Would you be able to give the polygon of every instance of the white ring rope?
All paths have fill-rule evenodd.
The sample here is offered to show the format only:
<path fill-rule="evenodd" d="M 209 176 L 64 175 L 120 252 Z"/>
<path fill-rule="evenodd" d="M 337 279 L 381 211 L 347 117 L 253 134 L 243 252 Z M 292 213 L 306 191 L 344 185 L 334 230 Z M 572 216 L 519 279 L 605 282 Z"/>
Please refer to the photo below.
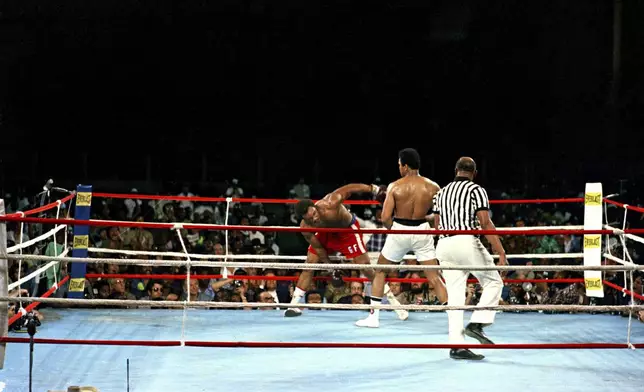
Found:
<path fill-rule="evenodd" d="M 633 347 L 630 341 L 631 337 L 632 311 L 633 310 L 629 311 L 627 326 L 627 342 L 626 342 L 629 347 Z M 632 263 L 630 256 L 626 247 L 626 243 L 623 234 L 619 236 L 622 247 L 622 259 L 626 260 L 627 255 L 630 262 Z M 624 212 L 622 226 L 622 230 L 626 230 L 627 220 L 627 216 L 628 212 L 627 205 L 624 205 Z M 627 271 L 624 271 L 624 283 L 625 289 L 623 293 L 624 298 L 626 295 L 626 290 L 628 290 L 628 278 Z M 629 271 L 628 273 L 631 279 L 631 305 L 633 305 L 634 296 L 633 295 L 633 272 Z"/>
<path fill-rule="evenodd" d="M 57 226 L 49 231 L 40 235 L 39 236 L 11 247 L 7 248 L 7 253 L 12 253 L 19 250 L 26 248 L 40 241 L 44 240 L 53 235 L 54 235 L 63 228 L 68 226 L 63 224 L 62 224 Z"/>
<path fill-rule="evenodd" d="M 21 254 L 22 252 L 22 250 L 27 246 L 23 245 L 24 233 L 24 222 L 22 222 L 21 221 L 19 230 L 20 236 L 20 242 L 21 243 L 17 244 L 19 249 L 18 249 Z"/>
<path fill-rule="evenodd" d="M 21 284 L 43 273 L 48 269 L 54 265 L 58 265 L 59 261 L 53 260 L 39 269 L 22 278 L 15 282 L 11 283 L 8 287 L 9 291 L 13 290 Z M 68 253 L 71 248 L 67 247 L 58 257 L 65 257 Z M 49 257 L 47 258 L 50 260 L 53 258 Z"/>
<path fill-rule="evenodd" d="M 625 238 L 644 244 L 644 238 L 635 235 L 623 233 L 619 236 L 623 251 L 623 259 L 621 260 L 612 256 L 607 258 L 624 265 L 627 264 L 633 264 L 630 254 L 627 250 Z M 633 274 L 631 270 L 630 274 L 631 286 L 631 305 L 635 304 L 634 303 L 633 278 Z M 624 205 L 623 230 L 626 228 L 627 215 L 628 211 L 628 205 Z M 628 335 L 628 343 L 630 346 L 630 336 L 632 317 L 632 310 L 629 314 Z M 624 277 L 625 285 L 628 286 L 628 279 L 625 270 L 624 272 Z M 615 228 L 606 223 L 603 228 L 615 230 Z M 623 296 L 626 296 L 626 291 L 622 290 Z M 609 253 L 610 253 L 610 246 L 606 246 Z M 626 257 L 628 257 L 629 261 L 625 261 Z M 607 244 L 609 244 L 608 239 L 607 240 Z M 606 209 L 606 203 L 605 205 L 605 211 Z"/>
<path fill-rule="evenodd" d="M 634 291 L 634 279 L 633 270 L 629 271 L 630 283 L 630 302 L 631 308 L 628 315 L 627 338 L 627 343 L 630 348 L 635 348 L 631 343 L 631 335 L 632 319 L 634 311 L 633 308 L 635 304 Z M 622 245 L 623 253 L 631 264 L 634 264 L 630 254 L 627 248 L 624 234 L 619 236 Z M 629 289 L 628 288 L 629 279 L 626 278 L 626 270 L 625 273 L 625 289 Z M 628 211 L 625 204 L 624 227 L 626 226 L 626 215 Z M 626 292 L 624 291 L 624 296 L 626 296 Z"/>
<path fill-rule="evenodd" d="M 630 290 L 631 295 L 630 306 L 630 310 L 628 311 L 629 317 L 628 315 L 627 336 L 627 343 L 630 348 L 634 348 L 631 342 L 632 317 L 634 312 L 635 302 L 634 296 L 633 277 L 633 271 L 629 271 L 631 285 Z M 625 284 L 628 288 L 628 279 Z"/>
<path fill-rule="evenodd" d="M 622 260 L 626 260 L 626 254 L 627 250 L 625 246 L 625 242 L 622 235 L 621 237 L 620 235 L 620 239 L 623 246 L 622 249 Z M 623 225 L 622 229 L 623 231 L 626 227 L 626 222 L 628 210 L 627 208 L 624 208 L 624 213 L 622 227 Z M 628 288 L 627 270 L 623 272 L 624 280 L 624 284 L 625 288 Z M 630 323 L 630 318 L 629 321 Z"/>
<path fill-rule="evenodd" d="M 391 265 L 378 265 L 376 269 L 389 270 L 464 270 L 473 271 L 496 270 L 517 271 L 521 270 L 532 271 L 556 271 L 560 270 L 571 271 L 609 271 L 644 270 L 644 265 L 633 264 L 588 266 L 584 265 L 534 265 L 530 266 L 522 265 L 511 266 L 507 265 L 501 266 L 461 265 L 421 265 L 409 264 L 399 265 L 393 264 Z M 217 267 L 232 266 L 244 268 L 270 268 L 316 270 L 326 270 L 347 269 L 351 270 L 374 269 L 374 264 L 323 264 L 309 263 L 241 262 L 237 263 L 223 262 L 192 262 L 192 267 Z M 58 259 L 62 261 L 92 263 L 96 264 L 107 263 L 130 265 L 177 266 L 186 266 L 186 261 L 168 260 L 117 259 L 113 258 L 86 258 L 66 257 Z M 36 255 L 7 255 L 7 259 L 19 259 L 49 261 L 51 257 Z M 231 259 L 238 255 L 230 255 Z M 605 253 L 605 257 L 610 256 Z"/>
<path fill-rule="evenodd" d="M 86 299 L 23 297 L 24 302 L 34 302 L 92 306 L 97 305 L 105 305 L 112 306 L 116 305 L 148 308 L 146 307 L 199 308 L 244 308 L 248 307 L 259 308 L 265 307 L 274 308 L 288 308 L 333 309 L 356 310 L 367 310 L 374 309 L 395 310 L 402 309 L 409 310 L 428 311 L 471 310 L 524 311 L 570 311 L 610 312 L 630 310 L 631 306 L 623 305 L 618 306 L 606 305 L 597 306 L 579 305 L 499 305 L 489 306 L 467 305 L 461 306 L 439 305 L 407 305 L 343 304 L 281 303 L 277 304 L 273 303 L 216 302 L 208 301 L 195 301 L 188 303 L 184 301 L 119 300 Z M 0 302 L 15 302 L 15 297 L 0 297 Z M 644 305 L 633 306 L 634 310 L 644 310 Z"/>
<path fill-rule="evenodd" d="M 625 238 L 644 244 L 644 238 L 643 238 L 639 236 L 627 233 L 625 233 L 623 234 Z M 604 228 L 608 230 L 620 230 L 613 227 L 606 224 L 605 226 L 604 224 Z"/>
<path fill-rule="evenodd" d="M 384 270 L 455 270 L 478 271 L 492 270 L 503 271 L 587 271 L 591 270 L 608 271 L 624 271 L 626 289 L 622 290 L 625 296 L 628 288 L 627 270 L 629 272 L 631 301 L 629 305 L 612 306 L 564 305 L 500 305 L 490 306 L 466 305 L 462 306 L 436 305 L 377 305 L 280 303 L 279 308 L 365 310 L 377 309 L 388 310 L 400 309 L 421 311 L 480 310 L 527 312 L 534 311 L 577 312 L 602 312 L 627 311 L 629 315 L 627 333 L 627 345 L 634 350 L 631 340 L 632 314 L 644 309 L 644 305 L 635 305 L 633 270 L 644 270 L 644 266 L 635 264 L 626 247 L 626 238 L 643 243 L 644 238 L 624 233 L 628 209 L 624 206 L 624 220 L 622 230 L 609 226 L 607 219 L 603 226 L 619 236 L 623 249 L 622 259 L 612 256 L 610 248 L 609 235 L 606 236 L 606 252 L 603 256 L 620 264 L 612 266 L 561 265 L 515 266 L 457 266 L 392 264 L 375 266 L 371 264 L 338 264 L 282 263 L 275 260 L 305 260 L 307 256 L 251 255 L 229 255 L 229 230 L 225 228 L 225 255 L 212 255 L 190 254 L 187 249 L 181 231 L 184 226 L 180 223 L 174 224 L 183 252 L 165 252 L 135 251 L 95 248 L 88 248 L 88 252 L 154 256 L 174 256 L 185 257 L 186 261 L 168 260 L 116 259 L 102 258 L 72 258 L 66 257 L 70 249 L 67 245 L 67 229 L 65 233 L 65 249 L 59 257 L 55 233 L 68 226 L 61 225 L 23 244 L 23 221 L 20 225 L 20 244 L 8 249 L 8 253 L 18 250 L 19 254 L 8 254 L 7 259 L 19 259 L 19 276 L 22 260 L 48 260 L 47 264 L 8 286 L 9 291 L 35 277 L 37 281 L 42 273 L 54 267 L 54 287 L 58 288 L 57 268 L 60 262 L 109 263 L 131 265 L 161 265 L 186 266 L 186 301 L 176 301 L 106 300 L 28 297 L 19 297 L 20 312 L 24 313 L 22 302 L 54 303 L 87 307 L 96 305 L 123 306 L 137 308 L 182 308 L 181 345 L 185 345 L 185 327 L 188 308 L 226 309 L 237 308 L 271 308 L 278 309 L 275 303 L 214 302 L 208 301 L 190 301 L 191 266 L 220 267 L 224 278 L 228 278 L 228 266 L 309 270 L 335 270 L 339 269 L 362 270 L 378 268 Z M 54 260 L 49 256 L 23 255 L 21 250 L 53 235 Z M 556 253 L 552 254 L 527 254 L 507 255 L 507 259 L 558 259 L 583 258 L 583 253 Z M 498 230 L 580 230 L 584 226 L 499 227 Z M 225 226 L 227 226 L 232 198 L 226 198 Z M 223 262 L 211 262 L 193 263 L 192 258 L 203 260 L 223 259 Z M 0 297 L 0 302 L 14 302 L 16 297 Z M 253 260 L 254 262 L 230 263 L 228 258 L 238 260 Z M 59 201 L 56 216 L 58 220 L 61 205 Z M 332 256 L 334 260 L 345 260 L 341 257 Z M 404 259 L 416 259 L 411 254 Z M 257 262 L 265 259 L 269 262 Z"/>
<path fill-rule="evenodd" d="M 68 241 L 68 230 L 66 229 L 64 233 L 64 246 L 67 247 Z M 70 218 L 71 206 L 71 202 L 69 206 L 67 209 L 66 218 L 68 219 Z"/>
<path fill-rule="evenodd" d="M 225 226 L 228 226 L 228 221 L 230 209 L 230 205 L 232 201 L 232 197 L 228 197 L 226 199 L 226 203 L 225 220 L 224 222 Z M 229 252 L 229 248 L 228 229 L 226 229 L 225 232 L 225 249 L 224 260 L 226 263 Z M 222 271 L 222 275 L 224 279 L 228 279 L 228 271 L 227 267 L 224 267 Z"/>
<path fill-rule="evenodd" d="M 605 222 L 602 228 L 607 229 L 611 228 L 612 229 L 613 228 L 609 226 L 608 215 L 608 211 L 607 209 L 608 203 L 603 203 L 604 215 L 604 220 Z M 610 246 L 610 235 L 606 233 L 605 238 L 606 249 L 609 254 L 611 253 Z"/>
<path fill-rule="evenodd" d="M 20 233 L 20 244 L 17 245 L 22 245 L 24 236 L 24 222 L 22 222 L 21 221 L 19 231 L 20 229 L 19 235 Z M 22 258 L 20 258 L 18 264 L 18 278 L 20 278 L 22 274 Z M 20 283 L 18 286 L 18 298 L 22 297 L 22 291 Z M 19 308 L 22 313 L 23 308 L 22 301 L 20 301 L 19 304 Z M 19 251 L 19 255 L 22 255 L 23 251 L 23 247 L 22 246 L 17 250 Z"/>
<path fill-rule="evenodd" d="M 625 238 L 638 242 L 644 244 L 644 238 L 631 234 L 626 233 L 624 234 Z"/>
<path fill-rule="evenodd" d="M 34 244 L 40 240 L 39 237 L 44 237 L 40 239 L 45 239 L 49 237 L 49 235 L 53 235 L 55 246 L 55 240 L 56 232 L 59 230 L 57 226 L 53 229 L 48 232 L 44 235 L 38 236 L 34 239 L 30 240 L 26 242 L 23 242 L 24 234 L 24 222 L 20 222 L 20 242 L 18 245 L 17 243 L 19 254 L 22 255 L 24 249 Z M 22 297 L 22 293 L 21 284 L 27 281 L 21 282 L 20 278 L 22 274 L 22 259 L 20 259 L 18 265 L 18 276 L 19 280 L 17 281 L 18 293 L 18 298 Z M 58 199 L 57 204 L 56 220 L 60 217 L 60 209 L 62 203 Z M 35 278 L 36 287 L 39 282 L 40 275 L 36 275 L 36 280 Z M 20 306 L 21 313 L 23 308 L 22 306 L 22 302 L 20 302 Z M 22 214 L 23 218 L 25 215 L 23 212 Z M 9 252 L 9 249 L 6 250 Z"/>
<path fill-rule="evenodd" d="M 206 223 L 194 224 L 190 223 L 172 222 L 146 222 L 144 225 L 146 229 L 163 229 L 165 230 L 174 228 L 174 225 L 194 225 L 203 230 L 225 231 L 232 230 L 247 230 L 245 229 L 239 229 L 239 225 L 225 225 Z M 566 226 L 545 226 L 523 227 L 513 227 L 495 228 L 496 231 L 506 230 L 511 231 L 521 231 L 532 230 L 536 231 L 557 230 L 571 231 L 578 230 L 584 230 L 583 226 L 576 226 L 568 225 Z M 138 227 L 133 222 L 127 221 L 89 219 L 90 227 L 92 222 L 101 223 L 101 226 L 110 225 L 120 227 L 126 226 L 131 227 Z M 264 232 L 279 231 L 283 228 L 290 232 L 296 232 L 300 227 L 292 226 L 269 226 L 264 225 L 260 226 L 251 226 L 258 228 L 255 230 Z M 387 231 L 387 228 L 364 228 L 352 230 L 347 228 L 350 232 L 361 233 L 369 233 L 383 231 Z M 414 230 L 414 232 L 433 234 L 435 229 L 427 230 Z M 615 236 L 624 232 L 619 229 L 613 229 Z M 529 233 L 524 236 L 538 236 L 538 234 Z M 398 234 L 394 231 L 386 234 Z M 503 236 L 509 234 L 499 234 Z"/>
<path fill-rule="evenodd" d="M 604 215 L 603 215 L 605 223 L 602 227 L 602 228 L 606 229 L 609 227 L 608 214 L 608 208 L 607 210 L 608 203 L 603 202 L 603 205 Z M 606 234 L 605 239 L 605 250 L 608 254 L 612 255 L 610 243 L 610 234 Z M 606 279 L 606 274 L 604 271 L 602 274 L 602 279 Z"/>
<path fill-rule="evenodd" d="M 269 260 L 306 260 L 306 256 L 269 255 L 253 255 L 249 254 L 235 255 L 195 254 L 188 254 L 191 258 L 208 260 L 213 259 L 224 259 L 225 262 L 227 258 L 236 259 Z M 114 249 L 91 247 L 87 249 L 89 253 L 108 253 L 132 255 L 162 256 L 173 257 L 185 257 L 187 253 L 176 252 L 142 251 Z M 544 254 L 514 254 L 506 255 L 506 259 L 553 259 L 576 258 L 583 258 L 583 253 L 548 253 Z M 328 256 L 332 260 L 346 260 L 344 257 L 336 256 Z M 417 258 L 412 255 L 406 255 L 403 259 L 414 260 Z M 498 255 L 492 255 L 493 258 L 498 258 Z M 378 257 L 371 257 L 375 261 Z"/>
<path fill-rule="evenodd" d="M 176 232 L 179 238 L 180 243 L 185 253 L 184 256 L 186 257 L 187 269 L 186 274 L 187 292 L 186 301 L 185 299 L 186 304 L 190 302 L 190 280 L 191 260 L 181 233 L 181 228 L 177 227 Z M 185 346 L 185 333 L 186 315 L 187 305 L 183 311 L 181 327 L 181 346 Z"/>
<path fill-rule="evenodd" d="M 190 284 L 190 272 L 191 262 L 190 255 L 188 252 L 181 234 L 181 228 L 176 228 L 177 235 L 178 235 L 181 246 L 185 253 L 184 253 L 180 256 L 185 257 L 186 257 L 186 261 L 185 266 L 187 266 L 187 273 L 186 273 L 188 288 Z M 188 300 L 189 302 L 189 297 Z"/>
<path fill-rule="evenodd" d="M 630 291 L 630 308 L 628 312 L 627 343 L 630 348 L 635 349 L 631 342 L 632 319 L 635 308 L 634 276 L 632 269 L 627 276 L 626 270 L 624 273 L 624 283 L 626 287 L 622 289 L 622 295 L 626 298 L 626 291 Z M 607 258 L 623 264 L 634 264 L 626 245 L 626 238 L 644 244 L 644 238 L 630 234 L 623 233 L 619 236 L 622 247 L 622 261 L 612 256 Z M 624 212 L 622 225 L 623 227 L 622 232 L 626 229 L 628 210 L 628 204 L 622 205 Z M 610 229 L 615 229 L 609 225 L 607 219 L 607 206 L 605 203 L 604 207 L 606 218 L 606 223 L 603 228 Z M 610 254 L 610 244 L 607 237 L 607 249 Z M 629 280 L 630 276 L 630 290 L 628 290 Z"/>
<path fill-rule="evenodd" d="M 58 287 L 58 282 L 57 273 L 58 263 L 56 263 L 56 265 L 53 270 L 54 280 L 54 285 L 57 289 Z M 54 250 L 54 257 L 58 257 L 57 241 L 55 233 L 53 236 Z M 61 204 L 59 200 L 58 202 L 58 206 L 56 216 L 57 220 L 59 218 L 60 208 Z M 40 283 L 40 276 L 39 274 L 36 278 L 36 283 Z M 67 247 L 67 243 L 63 243 L 63 247 Z M 66 228 L 65 230 L 65 234 L 67 232 Z"/>
<path fill-rule="evenodd" d="M 607 259 L 614 261 L 622 265 L 628 265 L 630 266 L 637 265 L 637 264 L 629 262 L 625 260 L 623 260 L 615 256 L 608 254 L 604 254 L 603 256 Z M 623 270 L 618 270 L 621 271 Z"/>
<path fill-rule="evenodd" d="M 62 229 L 67 227 L 67 225 L 57 225 L 52 229 L 28 241 L 23 242 L 24 234 L 24 222 L 21 222 L 20 227 L 20 243 L 7 249 L 7 253 L 18 250 L 19 256 L 23 256 L 23 249 L 33 245 L 40 241 L 53 237 L 55 257 L 58 257 L 58 252 L 56 240 L 56 234 Z M 52 262 L 41 268 L 22 278 L 20 278 L 22 274 L 22 264 L 23 258 L 20 258 L 18 264 L 18 274 L 19 280 L 8 286 L 10 290 L 17 287 L 18 289 L 18 298 L 22 297 L 21 285 L 31 279 L 35 277 L 35 284 L 34 291 L 36 291 L 39 282 L 41 274 L 49 268 L 53 266 L 55 284 L 57 287 L 58 282 L 57 278 L 56 269 L 59 262 Z M 60 218 L 60 211 L 62 203 L 58 199 L 56 207 L 56 219 Z M 70 249 L 66 249 L 62 256 L 66 256 L 69 250 Z M 22 311 L 22 302 L 20 302 L 20 308 Z M 69 209 L 67 212 L 67 217 L 69 217 Z"/>

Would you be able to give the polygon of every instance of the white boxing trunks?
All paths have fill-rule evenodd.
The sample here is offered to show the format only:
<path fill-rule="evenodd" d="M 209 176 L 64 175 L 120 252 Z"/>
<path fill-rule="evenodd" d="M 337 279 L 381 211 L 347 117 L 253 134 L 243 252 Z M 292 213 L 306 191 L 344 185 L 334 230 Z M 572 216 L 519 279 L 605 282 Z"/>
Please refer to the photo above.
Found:
<path fill-rule="evenodd" d="M 383 247 L 381 253 L 386 259 L 392 262 L 400 262 L 408 252 L 412 251 L 418 261 L 427 261 L 436 259 L 436 255 L 433 235 L 427 234 L 393 234 L 387 236 Z M 424 220 L 414 220 L 395 218 L 391 230 L 430 230 L 431 228 L 428 222 Z"/>

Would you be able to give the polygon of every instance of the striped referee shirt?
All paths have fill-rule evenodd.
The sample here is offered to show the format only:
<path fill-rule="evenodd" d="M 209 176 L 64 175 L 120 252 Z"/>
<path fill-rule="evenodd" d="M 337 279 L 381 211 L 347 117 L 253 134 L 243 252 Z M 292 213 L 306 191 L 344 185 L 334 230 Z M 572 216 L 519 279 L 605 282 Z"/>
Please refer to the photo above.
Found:
<path fill-rule="evenodd" d="M 456 177 L 454 181 L 445 186 L 436 193 L 433 200 L 433 208 L 432 212 L 439 215 L 439 230 L 476 230 L 481 228 L 480 224 L 475 214 L 481 210 L 489 210 L 489 201 L 486 190 L 465 177 Z M 440 235 L 440 238 L 446 237 L 448 235 Z"/>

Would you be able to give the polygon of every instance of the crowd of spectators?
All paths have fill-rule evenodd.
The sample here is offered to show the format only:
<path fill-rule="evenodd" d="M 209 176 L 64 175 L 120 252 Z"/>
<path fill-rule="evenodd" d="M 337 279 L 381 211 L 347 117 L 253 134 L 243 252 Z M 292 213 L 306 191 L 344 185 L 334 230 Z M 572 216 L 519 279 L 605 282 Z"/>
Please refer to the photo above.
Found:
<path fill-rule="evenodd" d="M 299 233 L 239 230 L 223 231 L 189 229 L 174 230 L 114 227 L 91 227 L 89 238 L 90 258 L 138 258 L 144 260 L 185 260 L 184 254 L 214 255 L 209 260 L 221 260 L 221 255 L 246 255 L 258 265 L 251 268 L 229 268 L 226 274 L 240 278 L 199 279 L 199 275 L 224 275 L 220 268 L 198 267 L 191 270 L 192 277 L 188 288 L 185 280 L 110 277 L 85 279 L 85 298 L 146 300 L 274 303 L 277 310 L 280 303 L 289 303 L 299 271 L 272 267 L 266 268 L 261 264 L 281 262 L 275 256 L 287 255 L 304 256 L 308 245 Z M 91 219 L 130 221 L 220 224 L 251 226 L 299 226 L 292 204 L 231 203 L 226 217 L 226 203 L 209 203 L 189 201 L 93 198 Z M 623 305 L 630 303 L 631 297 L 605 285 L 603 298 L 587 297 L 583 283 L 505 283 L 501 304 Z M 575 235 L 555 235 L 531 236 L 518 235 L 502 237 L 507 255 L 534 254 L 532 258 L 508 258 L 511 265 L 534 265 L 581 264 L 582 258 L 539 257 L 540 254 L 582 253 L 582 237 Z M 580 225 L 583 220 L 583 208 L 566 204 L 534 205 L 505 204 L 492 206 L 492 215 L 497 227 L 519 227 Z M 358 281 L 340 281 L 332 271 L 317 271 L 305 297 L 306 303 L 328 303 L 369 304 L 370 284 Z M 103 263 L 88 263 L 86 273 L 105 274 L 186 274 L 186 268 L 149 265 L 123 265 Z M 438 304 L 434 289 L 425 281 L 409 283 L 390 282 L 391 290 L 402 304 Z M 56 236 L 56 241 L 48 240 L 23 249 L 23 253 L 54 256 L 63 252 L 66 237 L 68 246 L 72 246 L 72 234 L 61 229 Z M 38 283 L 31 281 L 21 287 L 38 296 L 71 271 L 66 263 L 61 263 L 46 274 Z M 509 279 L 536 279 L 583 278 L 583 272 L 555 271 L 515 271 L 507 275 Z M 18 223 L 8 223 L 8 245 L 24 242 L 49 228 L 27 223 L 21 233 Z M 365 228 L 383 227 L 378 206 L 357 206 L 352 209 Z M 311 198 L 310 188 L 302 178 L 283 198 Z M 376 256 L 384 244 L 385 234 L 368 235 L 364 237 L 369 252 Z M 475 305 L 481 293 L 481 286 L 474 281 L 467 286 L 467 305 Z M 223 196 L 248 197 L 237 180 L 233 179 Z M 425 279 L 417 271 L 403 270 L 389 272 L 389 278 Z M 605 279 L 622 287 L 626 286 L 625 273 L 603 272 Z M 605 244 L 605 250 L 621 256 L 621 245 L 614 238 Z M 9 202 L 8 212 L 25 208 L 29 205 L 19 198 Z M 26 260 L 20 267 L 22 277 L 39 267 Z M 10 261 L 10 282 L 18 279 L 18 262 Z M 635 273 L 634 291 L 642 295 L 642 274 Z M 185 185 L 178 196 L 195 196 L 189 185 Z M 522 196 L 518 191 L 498 195 L 502 198 L 518 198 Z M 358 270 L 344 270 L 347 277 L 362 278 Z M 635 262 L 642 262 L 636 248 L 628 249 Z M 63 297 L 67 295 L 68 285 L 63 285 L 54 296 Z M 136 255 L 109 252 L 116 250 L 141 252 Z M 292 280 L 271 280 L 275 277 L 292 276 Z M 71 205 L 63 205 L 62 217 Z M 407 263 L 416 264 L 412 257 Z"/>

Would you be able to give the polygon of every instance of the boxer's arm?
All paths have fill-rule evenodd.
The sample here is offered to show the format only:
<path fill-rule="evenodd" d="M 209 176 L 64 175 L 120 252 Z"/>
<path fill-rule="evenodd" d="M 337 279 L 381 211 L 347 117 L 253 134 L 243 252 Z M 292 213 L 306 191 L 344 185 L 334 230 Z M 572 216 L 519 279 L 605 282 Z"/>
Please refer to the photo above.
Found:
<path fill-rule="evenodd" d="M 359 184 L 348 184 L 337 189 L 331 193 L 327 197 L 330 203 L 335 203 L 339 204 L 341 203 L 352 195 L 358 193 L 371 193 L 375 197 L 379 191 L 379 187 L 375 185 Z"/>
<path fill-rule="evenodd" d="M 435 206 L 437 202 L 438 194 L 441 188 L 435 183 L 430 180 L 427 181 L 430 181 L 430 196 L 431 194 L 430 201 L 429 210 L 430 212 L 429 217 L 430 217 L 435 213 L 439 213 L 439 211 Z M 428 222 L 430 222 L 431 223 L 432 222 L 428 220 Z"/>
<path fill-rule="evenodd" d="M 440 216 L 438 213 L 434 213 L 428 216 L 432 218 L 433 228 L 437 230 L 438 230 L 440 222 Z"/>
<path fill-rule="evenodd" d="M 391 229 L 393 222 L 393 216 L 395 205 L 395 200 L 392 191 L 387 191 L 386 196 L 381 214 L 381 220 L 383 224 L 387 229 Z"/>
<path fill-rule="evenodd" d="M 439 229 L 440 219 L 440 210 L 438 207 L 438 203 L 439 189 L 437 185 L 437 190 L 433 195 L 430 209 L 431 213 L 427 217 L 428 222 L 433 223 L 433 228 L 437 230 Z"/>
<path fill-rule="evenodd" d="M 317 238 L 314 233 L 308 232 L 303 232 L 302 234 L 307 241 L 315 251 L 321 262 L 325 264 L 330 264 L 331 262 L 329 258 L 326 250 Z"/>
<path fill-rule="evenodd" d="M 430 227 L 437 229 L 438 227 L 436 226 L 439 221 L 439 216 L 437 213 L 433 212 L 431 212 L 431 213 L 425 216 L 425 221 L 429 223 Z"/>

